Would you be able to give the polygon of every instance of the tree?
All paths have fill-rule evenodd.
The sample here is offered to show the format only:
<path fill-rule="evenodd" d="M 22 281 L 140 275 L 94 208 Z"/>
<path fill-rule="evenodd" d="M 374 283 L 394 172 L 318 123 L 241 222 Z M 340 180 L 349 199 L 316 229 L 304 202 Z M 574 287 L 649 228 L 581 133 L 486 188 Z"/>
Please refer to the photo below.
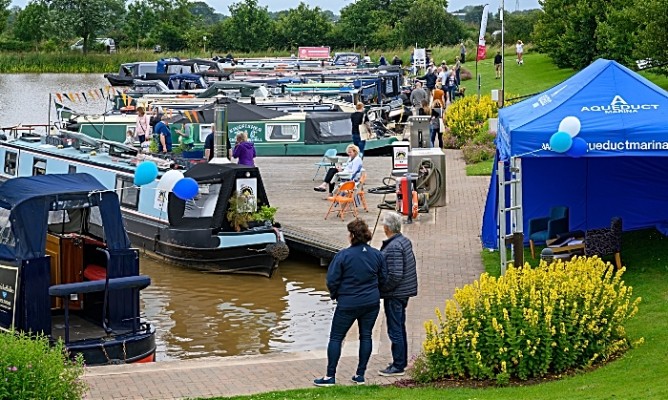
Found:
<path fill-rule="evenodd" d="M 316 46 L 325 44 L 326 39 L 332 27 L 331 23 L 324 12 L 318 6 L 312 9 L 304 3 L 300 3 L 297 8 L 288 10 L 287 13 L 280 17 L 277 23 L 276 29 L 282 46 L 276 46 L 293 49 L 299 46 Z"/>
<path fill-rule="evenodd" d="M 243 0 L 242 2 L 234 3 L 229 7 L 230 15 L 229 21 L 225 26 L 227 31 L 226 33 L 229 40 L 229 48 L 246 52 L 264 50 L 268 48 L 274 33 L 274 21 L 271 20 L 267 8 L 258 6 L 257 0 Z"/>
<path fill-rule="evenodd" d="M 153 10 L 145 0 L 141 0 L 129 4 L 125 22 L 124 32 L 125 31 L 129 42 L 139 48 L 143 41 L 147 39 L 156 23 L 157 19 Z"/>
<path fill-rule="evenodd" d="M 668 31 L 665 26 L 668 26 L 668 15 L 665 14 L 668 9 L 668 0 L 646 0 L 637 2 L 630 11 L 637 28 L 634 32 L 637 36 L 636 56 L 640 59 L 652 59 L 655 64 L 663 64 L 659 71 L 664 73 L 668 73 L 668 44 Z"/>
<path fill-rule="evenodd" d="M 49 12 L 48 7 L 44 1 L 39 0 L 28 3 L 26 6 L 17 16 L 13 28 L 13 34 L 16 39 L 26 42 L 30 42 L 37 43 L 46 38 L 48 34 L 44 28 L 49 20 Z M 35 29 L 36 25 L 40 27 L 40 29 Z"/>
<path fill-rule="evenodd" d="M 5 30 L 7 22 L 8 16 L 9 18 L 10 12 L 9 7 L 11 3 L 11 0 L 0 0 L 0 33 L 1 33 Z"/>
<path fill-rule="evenodd" d="M 98 33 L 110 28 L 121 21 L 125 12 L 125 0 L 46 0 L 58 14 L 58 20 L 62 25 L 72 29 L 73 33 L 84 39 L 83 50 L 85 54 L 88 51 L 91 41 Z"/>
<path fill-rule="evenodd" d="M 462 23 L 443 8 L 440 1 L 428 0 L 417 0 L 415 4 L 410 10 L 408 14 L 401 22 L 401 30 L 402 44 L 405 46 L 410 46 L 416 43 L 420 46 L 451 45 L 458 43 L 459 39 L 465 36 L 465 30 Z"/>
<path fill-rule="evenodd" d="M 215 12 L 215 9 L 210 6 L 206 3 L 201 1 L 191 2 L 189 9 L 190 13 L 200 18 L 201 21 L 206 25 L 212 25 L 220 21 L 226 17 L 221 14 Z"/>
<path fill-rule="evenodd" d="M 505 19 L 504 23 L 505 35 L 504 39 L 506 43 L 514 43 L 518 40 L 525 42 L 531 41 L 535 26 L 543 11 L 536 9 L 532 10 L 512 12 L 504 15 Z"/>

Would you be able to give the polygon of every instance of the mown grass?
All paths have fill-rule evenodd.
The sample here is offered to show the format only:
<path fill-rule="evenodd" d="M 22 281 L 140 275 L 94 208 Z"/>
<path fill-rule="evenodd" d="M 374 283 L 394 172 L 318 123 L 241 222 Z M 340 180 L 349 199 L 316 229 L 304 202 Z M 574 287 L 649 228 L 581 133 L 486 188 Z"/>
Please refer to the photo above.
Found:
<path fill-rule="evenodd" d="M 488 161 L 483 161 L 473 164 L 466 165 L 466 172 L 467 176 L 490 176 L 491 172 L 492 172 L 493 160 L 486 160 Z"/>
<path fill-rule="evenodd" d="M 426 387 L 406 389 L 374 386 L 364 387 L 343 386 L 332 388 L 319 388 L 266 393 L 251 396 L 219 397 L 214 399 L 257 400 L 296 399 L 373 399 L 384 400 L 441 399 L 462 400 L 475 398 L 492 400 L 541 399 L 664 399 L 668 397 L 668 328 L 668 238 L 654 230 L 643 230 L 624 234 L 622 260 L 628 268 L 624 276 L 626 283 L 633 287 L 634 294 L 643 298 L 638 315 L 627 324 L 627 331 L 633 339 L 644 338 L 644 343 L 628 351 L 623 357 L 591 371 L 574 373 L 561 379 L 527 386 L 495 387 L 474 389 L 470 388 L 442 388 Z M 486 270 L 493 275 L 499 275 L 499 253 L 483 251 L 482 257 Z M 537 260 L 531 259 L 526 250 L 526 260 L 536 265 Z M 305 384 L 311 379 L 305 376 Z"/>

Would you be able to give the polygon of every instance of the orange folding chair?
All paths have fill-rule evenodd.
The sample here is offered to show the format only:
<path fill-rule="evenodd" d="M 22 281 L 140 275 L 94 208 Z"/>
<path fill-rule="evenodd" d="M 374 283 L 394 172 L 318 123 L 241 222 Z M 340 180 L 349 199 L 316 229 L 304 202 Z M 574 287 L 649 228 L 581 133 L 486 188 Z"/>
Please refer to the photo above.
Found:
<path fill-rule="evenodd" d="M 352 212 L 356 218 L 358 215 L 357 208 L 355 202 L 355 187 L 356 183 L 353 181 L 348 181 L 341 184 L 338 191 L 332 196 L 328 197 L 328 199 L 331 203 L 328 211 L 325 216 L 325 220 L 338 204 L 339 205 L 338 216 L 344 221 L 344 216 L 347 209 L 352 208 Z"/>

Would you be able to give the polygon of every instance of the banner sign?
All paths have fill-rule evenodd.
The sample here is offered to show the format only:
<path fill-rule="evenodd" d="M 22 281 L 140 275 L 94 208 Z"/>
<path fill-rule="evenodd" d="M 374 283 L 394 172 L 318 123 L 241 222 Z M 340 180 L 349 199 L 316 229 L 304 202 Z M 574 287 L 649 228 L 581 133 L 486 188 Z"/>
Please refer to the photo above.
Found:
<path fill-rule="evenodd" d="M 16 302 L 18 289 L 18 283 L 19 267 L 3 265 L 0 265 L 0 330 L 10 330 L 14 327 Z"/>
<path fill-rule="evenodd" d="M 479 37 L 479 41 L 477 50 L 477 54 L 476 61 L 482 60 L 486 58 L 486 51 L 485 34 L 487 27 L 489 8 L 489 4 L 486 4 L 483 9 L 480 28 Z"/>
<path fill-rule="evenodd" d="M 298 52 L 298 58 L 319 59 L 330 59 L 330 47 L 299 47 Z"/>

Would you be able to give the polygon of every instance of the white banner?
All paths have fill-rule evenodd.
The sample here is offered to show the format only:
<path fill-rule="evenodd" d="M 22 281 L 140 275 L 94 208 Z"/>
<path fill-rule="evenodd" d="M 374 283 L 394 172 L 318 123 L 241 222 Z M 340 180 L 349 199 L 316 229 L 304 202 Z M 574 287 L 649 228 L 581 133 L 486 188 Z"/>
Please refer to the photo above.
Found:
<path fill-rule="evenodd" d="M 478 61 L 486 58 L 486 50 L 485 35 L 487 27 L 488 18 L 489 10 L 489 4 L 486 4 L 483 9 L 480 28 L 479 36 L 479 40 L 477 52 L 476 61 Z"/>

